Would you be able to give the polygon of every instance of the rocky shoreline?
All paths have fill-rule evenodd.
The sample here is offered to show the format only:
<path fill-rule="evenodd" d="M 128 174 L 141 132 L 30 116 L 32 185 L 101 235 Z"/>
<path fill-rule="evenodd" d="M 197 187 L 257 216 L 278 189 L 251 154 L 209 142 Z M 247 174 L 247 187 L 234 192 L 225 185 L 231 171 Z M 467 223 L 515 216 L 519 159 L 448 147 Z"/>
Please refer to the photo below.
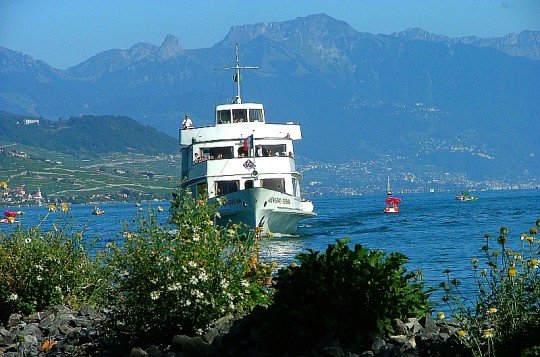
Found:
<path fill-rule="evenodd" d="M 176 335 L 168 345 L 128 348 L 116 345 L 100 334 L 99 328 L 105 313 L 85 304 L 77 312 L 59 304 L 44 311 L 25 316 L 13 313 L 5 326 L 0 326 L 0 356 L 10 357 L 31 356 L 111 356 L 151 357 L 248 356 L 271 356 L 267 348 L 256 341 L 257 331 L 249 315 L 239 320 L 229 317 L 218 320 L 212 330 L 202 336 Z M 458 356 L 462 351 L 454 336 L 456 325 L 444 320 L 434 320 L 430 314 L 420 319 L 412 318 L 406 321 L 394 320 L 395 334 L 386 339 L 374 337 L 370 350 L 355 353 L 347 352 L 339 345 L 339 340 L 330 333 L 311 350 L 301 356 L 329 356 L 333 357 L 348 356 L 377 357 L 404 356 Z M 281 356 L 296 356 L 283 350 Z"/>

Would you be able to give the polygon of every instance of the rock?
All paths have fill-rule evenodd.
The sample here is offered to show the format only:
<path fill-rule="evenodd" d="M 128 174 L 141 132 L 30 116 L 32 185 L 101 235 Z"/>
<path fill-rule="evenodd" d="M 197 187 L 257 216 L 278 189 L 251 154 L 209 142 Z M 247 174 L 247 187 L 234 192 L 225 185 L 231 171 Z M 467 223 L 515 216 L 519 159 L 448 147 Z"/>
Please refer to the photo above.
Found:
<path fill-rule="evenodd" d="M 132 357 L 147 357 L 148 355 L 149 354 L 142 349 L 140 348 L 133 348 L 129 356 Z"/>
<path fill-rule="evenodd" d="M 19 314 L 12 314 L 9 316 L 8 323 L 8 327 L 13 327 L 20 324 L 22 321 L 22 316 Z"/>
<path fill-rule="evenodd" d="M 372 350 L 376 353 L 383 351 L 387 349 L 386 343 L 383 339 L 379 337 L 375 337 L 373 340 L 372 346 Z"/>
<path fill-rule="evenodd" d="M 407 326 L 404 322 L 399 319 L 394 319 L 392 323 L 392 326 L 394 330 L 394 333 L 398 335 L 408 335 L 408 330 L 409 330 Z"/>
<path fill-rule="evenodd" d="M 53 356 L 72 355 L 82 357 L 98 355 L 105 356 L 191 357 L 244 356 L 272 356 L 268 347 L 264 345 L 265 337 L 260 327 L 262 318 L 254 318 L 253 314 L 240 319 L 228 316 L 216 321 L 212 329 L 202 336 L 176 335 L 169 344 L 126 349 L 125 347 L 115 345 L 107 336 L 101 336 L 98 327 L 104 319 L 104 310 L 85 305 L 76 312 L 59 305 L 25 317 L 18 314 L 12 314 L 9 318 L 6 326 L 0 326 L 0 356 Z M 312 351 L 305 351 L 304 355 L 336 357 L 377 357 L 450 356 L 451 346 L 456 346 L 455 331 L 460 327 L 455 323 L 444 320 L 434 320 L 429 314 L 420 319 L 393 320 L 395 335 L 386 338 L 374 337 L 369 350 L 349 352 L 344 349 L 336 335 L 330 332 L 319 341 L 314 341 Z M 281 356 L 296 356 L 282 350 Z M 255 309 L 254 312 L 264 312 L 264 309 Z M 54 343 L 44 344 L 49 339 Z"/>

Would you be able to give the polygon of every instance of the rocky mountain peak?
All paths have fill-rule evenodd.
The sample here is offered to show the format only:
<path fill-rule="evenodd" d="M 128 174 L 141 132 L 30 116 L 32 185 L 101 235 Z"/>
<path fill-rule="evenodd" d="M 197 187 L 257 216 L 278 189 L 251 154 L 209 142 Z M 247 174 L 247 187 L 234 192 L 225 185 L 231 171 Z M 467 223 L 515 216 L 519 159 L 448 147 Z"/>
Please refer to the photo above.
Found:
<path fill-rule="evenodd" d="M 268 22 L 236 26 L 231 27 L 229 33 L 221 44 L 228 47 L 233 43 L 240 43 L 259 38 L 266 38 L 273 41 L 285 41 L 294 38 L 300 38 L 304 41 L 308 40 L 315 43 L 322 42 L 329 37 L 340 36 L 350 33 L 358 33 L 344 21 L 335 19 L 325 14 L 317 14 L 304 17 L 299 17 L 293 20 L 282 22 Z"/>
<path fill-rule="evenodd" d="M 165 60 L 180 56 L 183 51 L 181 46 L 178 40 L 175 36 L 168 34 L 164 41 L 157 51 L 158 57 Z"/>
<path fill-rule="evenodd" d="M 413 28 L 408 28 L 404 31 L 391 34 L 392 37 L 394 37 L 406 40 L 423 40 L 437 42 L 445 42 L 449 40 L 449 37 L 441 35 L 434 34 L 417 27 Z"/>

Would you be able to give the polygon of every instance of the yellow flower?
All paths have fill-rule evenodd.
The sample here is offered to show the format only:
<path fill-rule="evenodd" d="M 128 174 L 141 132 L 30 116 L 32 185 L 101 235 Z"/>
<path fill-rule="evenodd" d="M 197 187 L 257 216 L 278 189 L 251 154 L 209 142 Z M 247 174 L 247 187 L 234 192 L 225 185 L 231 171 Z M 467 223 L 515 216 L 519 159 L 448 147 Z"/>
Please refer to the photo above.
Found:
<path fill-rule="evenodd" d="M 538 268 L 539 264 L 539 260 L 537 259 L 532 259 L 530 262 L 530 267 L 535 269 Z"/>
<path fill-rule="evenodd" d="M 488 329 L 484 331 L 484 337 L 487 338 L 492 338 L 493 336 L 493 329 Z"/>
<path fill-rule="evenodd" d="M 463 330 L 459 330 L 458 332 L 458 336 L 461 337 L 463 337 L 467 335 L 466 331 Z"/>
<path fill-rule="evenodd" d="M 517 270 L 513 267 L 512 267 L 508 269 L 508 273 L 509 277 L 513 277 L 517 274 Z"/>
<path fill-rule="evenodd" d="M 530 236 L 529 235 L 526 239 L 532 244 L 534 243 L 534 237 Z"/>
<path fill-rule="evenodd" d="M 497 311 L 497 309 L 493 307 L 489 308 L 488 312 L 491 313 L 496 313 Z"/>
<path fill-rule="evenodd" d="M 440 319 L 444 319 L 445 317 L 445 316 L 444 312 L 441 311 L 437 313 L 437 318 Z"/>
<path fill-rule="evenodd" d="M 48 211 L 51 212 L 55 212 L 56 210 L 56 206 L 54 204 L 50 204 L 48 207 Z"/>
<path fill-rule="evenodd" d="M 60 208 L 61 212 L 66 213 L 68 212 L 70 208 L 68 204 L 66 203 L 62 203 Z"/>

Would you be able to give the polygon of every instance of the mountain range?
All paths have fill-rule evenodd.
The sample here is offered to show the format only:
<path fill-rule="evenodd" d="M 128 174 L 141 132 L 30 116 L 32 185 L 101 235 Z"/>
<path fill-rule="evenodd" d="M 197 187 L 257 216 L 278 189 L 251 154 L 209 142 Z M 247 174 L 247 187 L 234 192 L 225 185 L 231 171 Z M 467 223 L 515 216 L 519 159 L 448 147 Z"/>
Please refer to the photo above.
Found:
<path fill-rule="evenodd" d="M 242 100 L 265 103 L 268 122 L 296 121 L 302 124 L 303 140 L 297 144 L 297 152 L 314 162 L 347 163 L 367 167 L 374 162 L 384 162 L 385 170 L 393 175 L 423 175 L 434 172 L 466 177 L 475 181 L 538 182 L 540 175 L 538 132 L 540 73 L 540 32 L 527 31 L 498 38 L 461 37 L 453 38 L 429 33 L 417 28 L 387 35 L 358 32 L 346 23 L 323 14 L 318 14 L 283 22 L 251 24 L 232 27 L 224 39 L 210 48 L 184 49 L 174 36 L 168 34 L 161 46 L 139 43 L 126 50 L 114 49 L 97 54 L 86 61 L 66 70 L 57 69 L 27 55 L 0 47 L 0 110 L 28 116 L 52 119 L 89 115 L 127 116 L 176 138 L 182 116 L 189 112 L 196 125 L 211 125 L 215 104 L 233 100 L 235 93 L 231 72 L 214 70 L 234 65 L 234 45 L 239 44 L 241 65 L 260 66 L 259 70 L 242 71 Z M 361 169 L 357 175 L 370 174 Z"/>

